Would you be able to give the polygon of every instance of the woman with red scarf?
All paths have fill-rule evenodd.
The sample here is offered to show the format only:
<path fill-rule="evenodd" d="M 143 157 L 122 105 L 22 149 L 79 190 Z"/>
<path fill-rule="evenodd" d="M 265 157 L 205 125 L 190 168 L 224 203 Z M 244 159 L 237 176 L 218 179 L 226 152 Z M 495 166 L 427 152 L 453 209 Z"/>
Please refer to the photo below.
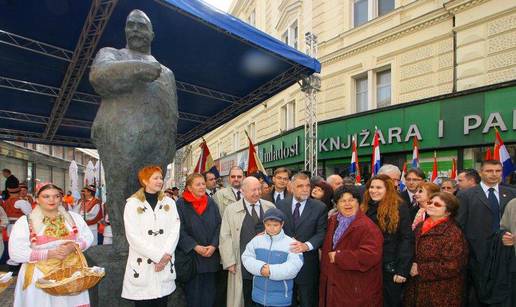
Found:
<path fill-rule="evenodd" d="M 181 222 L 181 226 L 180 237 L 178 247 L 186 253 L 193 251 L 195 255 L 196 269 L 196 274 L 191 280 L 187 282 L 184 288 L 188 307 L 210 307 L 214 306 L 216 295 L 216 273 L 220 267 L 220 257 L 218 249 L 221 223 L 221 217 L 217 205 L 212 198 L 207 196 L 204 177 L 198 173 L 193 173 L 187 177 L 186 184 L 186 188 L 181 198 L 177 200 L 177 207 Z"/>
<path fill-rule="evenodd" d="M 468 250 L 467 243 L 462 232 L 453 220 L 460 204 L 454 195 L 444 192 L 439 192 L 432 195 L 426 209 L 427 218 L 415 228 L 416 245 L 414 262 L 410 271 L 411 278 L 405 293 L 404 306 L 462 306 L 464 282 L 464 272 L 468 257 Z"/>

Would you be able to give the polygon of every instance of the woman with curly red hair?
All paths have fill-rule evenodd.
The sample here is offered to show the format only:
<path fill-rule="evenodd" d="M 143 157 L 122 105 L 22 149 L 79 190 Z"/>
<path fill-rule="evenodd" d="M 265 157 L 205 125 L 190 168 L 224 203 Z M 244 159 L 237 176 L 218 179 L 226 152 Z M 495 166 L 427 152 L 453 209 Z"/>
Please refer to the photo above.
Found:
<path fill-rule="evenodd" d="M 401 199 L 394 186 L 393 180 L 385 174 L 373 176 L 366 184 L 366 191 L 361 206 L 362 211 L 378 226 L 384 237 L 383 250 L 383 296 L 384 306 L 389 306 L 398 307 L 401 303 L 403 282 L 405 283 L 410 272 L 413 254 L 413 235 L 408 207 L 402 203 Z"/>

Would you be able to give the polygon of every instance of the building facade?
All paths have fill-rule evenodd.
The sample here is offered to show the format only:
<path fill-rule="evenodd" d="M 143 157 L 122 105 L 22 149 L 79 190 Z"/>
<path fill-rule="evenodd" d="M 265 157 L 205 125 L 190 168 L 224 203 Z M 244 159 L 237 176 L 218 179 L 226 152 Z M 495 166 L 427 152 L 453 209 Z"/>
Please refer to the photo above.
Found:
<path fill-rule="evenodd" d="M 79 183 L 83 183 L 85 168 L 89 161 L 94 164 L 99 160 L 96 151 L 67 147 L 17 142 L 0 141 L 0 169 L 9 169 L 20 181 L 28 184 L 29 191 L 33 192 L 37 182 L 51 182 L 66 190 L 70 190 L 69 166 L 71 161 L 75 160 L 78 166 Z M 0 176 L 0 186 L 3 191 L 5 183 L 5 178 Z"/>
<path fill-rule="evenodd" d="M 392 162 L 401 166 L 412 146 L 412 139 L 406 137 L 412 124 L 428 132 L 419 136 L 423 162 L 437 152 L 443 172 L 454 157 L 459 163 L 459 167 L 476 166 L 485 147 L 494 142 L 494 127 L 499 129 L 513 156 L 515 152 L 516 66 L 516 2 L 507 0 L 453 0 L 449 1 L 363 0 L 234 0 L 230 13 L 297 49 L 305 51 L 305 32 L 315 33 L 318 39 L 317 57 L 322 64 L 321 89 L 317 96 L 317 117 L 319 121 L 319 170 L 324 175 L 346 170 L 351 152 L 345 148 L 338 150 L 327 150 L 329 146 L 346 146 L 349 135 L 371 133 L 375 125 L 382 129 L 386 143 L 382 145 L 385 163 Z M 245 130 L 258 147 L 265 167 L 271 169 L 280 166 L 288 166 L 294 169 L 302 168 L 303 154 L 303 131 L 305 98 L 298 85 L 294 85 L 218 129 L 204 136 L 215 160 L 224 169 L 239 158 L 229 158 L 244 154 L 248 145 Z M 271 145 L 278 146 L 298 146 L 296 156 L 285 159 L 274 158 L 269 152 Z M 198 142 L 194 142 L 185 160 L 188 169 L 192 170 L 199 155 Z M 439 129 L 439 123 L 446 123 L 446 133 L 461 127 L 462 135 L 441 136 L 433 131 L 435 125 Z M 358 153 L 365 164 L 369 160 L 370 150 L 364 141 Z M 389 132 L 398 132 L 395 128 L 402 129 L 401 135 L 389 140 Z M 465 120 L 467 125 L 479 126 L 464 135 Z"/>

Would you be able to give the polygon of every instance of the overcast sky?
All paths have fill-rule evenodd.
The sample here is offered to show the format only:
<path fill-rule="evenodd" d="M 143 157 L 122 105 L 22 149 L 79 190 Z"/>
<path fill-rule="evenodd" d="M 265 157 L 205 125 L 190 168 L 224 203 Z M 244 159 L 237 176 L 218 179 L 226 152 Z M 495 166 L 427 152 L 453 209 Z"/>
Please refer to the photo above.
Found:
<path fill-rule="evenodd" d="M 227 12 L 231 4 L 232 0 L 202 0 L 218 8 L 219 9 L 224 11 Z"/>

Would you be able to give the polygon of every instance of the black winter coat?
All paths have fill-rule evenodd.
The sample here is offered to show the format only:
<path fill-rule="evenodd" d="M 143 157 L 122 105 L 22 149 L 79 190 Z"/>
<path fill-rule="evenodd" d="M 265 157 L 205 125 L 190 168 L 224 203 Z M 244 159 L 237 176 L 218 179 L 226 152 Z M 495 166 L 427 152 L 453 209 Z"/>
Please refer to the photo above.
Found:
<path fill-rule="evenodd" d="M 217 206 L 215 202 L 212 198 L 208 197 L 208 204 L 206 209 L 202 215 L 197 214 L 190 203 L 181 198 L 176 201 L 177 208 L 181 223 L 180 230 L 180 236 L 178 246 L 186 253 L 190 252 L 196 245 L 206 246 L 211 245 L 217 248 L 211 257 L 207 258 L 199 255 L 194 251 L 196 257 L 197 273 L 204 273 L 217 272 L 220 268 L 220 256 L 218 248 L 221 223 L 221 217 Z"/>
<path fill-rule="evenodd" d="M 412 261 L 414 248 L 414 235 L 412 231 L 409 210 L 407 206 L 401 203 L 400 203 L 398 208 L 400 216 L 398 230 L 394 233 L 382 232 L 384 237 L 383 250 L 383 261 L 384 269 L 392 264 L 394 268 L 394 274 L 400 275 L 405 277 L 409 277 L 410 270 L 412 265 Z M 377 210 L 378 208 L 378 202 L 374 202 L 370 201 L 366 215 L 378 226 Z"/>

